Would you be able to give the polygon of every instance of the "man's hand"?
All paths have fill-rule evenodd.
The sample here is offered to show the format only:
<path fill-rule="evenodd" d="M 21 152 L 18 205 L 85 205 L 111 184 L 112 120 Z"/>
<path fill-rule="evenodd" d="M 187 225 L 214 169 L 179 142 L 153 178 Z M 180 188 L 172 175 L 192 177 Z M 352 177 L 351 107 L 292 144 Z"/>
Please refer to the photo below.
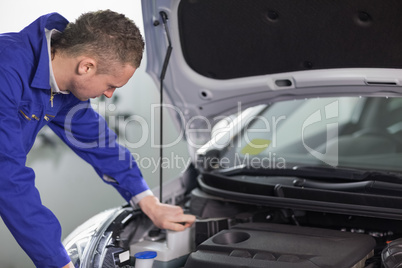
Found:
<path fill-rule="evenodd" d="M 158 199 L 154 196 L 146 196 L 138 203 L 144 213 L 150 218 L 157 227 L 163 229 L 167 229 L 175 231 L 182 231 L 188 227 L 190 227 L 195 221 L 195 216 L 186 214 L 184 214 L 181 207 L 160 203 Z"/>

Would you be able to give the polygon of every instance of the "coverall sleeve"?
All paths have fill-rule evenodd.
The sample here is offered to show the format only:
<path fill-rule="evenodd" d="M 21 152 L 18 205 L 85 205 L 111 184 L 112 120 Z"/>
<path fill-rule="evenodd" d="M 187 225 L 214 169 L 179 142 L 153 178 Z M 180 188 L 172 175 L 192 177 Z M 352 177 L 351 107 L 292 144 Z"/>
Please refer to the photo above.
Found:
<path fill-rule="evenodd" d="M 35 175 L 33 170 L 26 166 L 26 152 L 23 144 L 22 129 L 18 113 L 18 104 L 21 97 L 21 85 L 17 75 L 0 68 L 0 180 L 0 215 L 4 222 L 20 245 L 32 260 L 37 267 L 61 267 L 67 264 L 70 260 L 61 242 L 61 227 L 55 215 L 48 209 L 42 205 L 39 193 L 35 185 Z"/>
<path fill-rule="evenodd" d="M 108 128 L 105 119 L 91 108 L 89 101 L 81 102 L 71 108 L 63 109 L 52 121 L 49 125 L 52 130 L 74 151 L 83 159 L 93 166 L 98 175 L 107 183 L 115 187 L 124 199 L 128 202 L 136 195 L 141 193 L 149 189 L 133 157 L 128 149 L 118 144 L 116 135 L 112 130 Z"/>

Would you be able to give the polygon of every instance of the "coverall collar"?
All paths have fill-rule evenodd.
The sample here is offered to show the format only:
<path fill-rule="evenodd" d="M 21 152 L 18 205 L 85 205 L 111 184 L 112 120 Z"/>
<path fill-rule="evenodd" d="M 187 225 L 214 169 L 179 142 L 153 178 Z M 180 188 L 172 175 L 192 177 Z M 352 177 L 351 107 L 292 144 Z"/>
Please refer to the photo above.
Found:
<path fill-rule="evenodd" d="M 34 76 L 31 83 L 31 87 L 39 88 L 44 89 L 50 89 L 49 78 L 50 73 L 49 64 L 49 60 L 46 35 L 45 34 L 45 28 L 50 29 L 55 29 L 61 32 L 64 30 L 68 22 L 64 17 L 57 13 L 51 13 L 40 17 L 21 31 L 22 32 L 28 35 L 29 39 L 30 39 L 33 50 L 39 51 L 39 55 L 37 68 Z M 40 33 L 40 38 L 38 38 L 38 33 Z"/>

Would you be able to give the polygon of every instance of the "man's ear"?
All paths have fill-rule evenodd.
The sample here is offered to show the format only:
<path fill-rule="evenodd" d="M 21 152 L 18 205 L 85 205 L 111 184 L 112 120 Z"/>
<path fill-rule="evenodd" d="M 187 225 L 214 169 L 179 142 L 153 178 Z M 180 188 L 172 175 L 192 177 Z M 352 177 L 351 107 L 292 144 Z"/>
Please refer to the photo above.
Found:
<path fill-rule="evenodd" d="M 79 75 L 91 74 L 95 74 L 96 72 L 97 67 L 97 63 L 95 59 L 89 57 L 85 57 L 81 59 L 80 59 L 79 63 L 78 61 L 77 71 Z"/>

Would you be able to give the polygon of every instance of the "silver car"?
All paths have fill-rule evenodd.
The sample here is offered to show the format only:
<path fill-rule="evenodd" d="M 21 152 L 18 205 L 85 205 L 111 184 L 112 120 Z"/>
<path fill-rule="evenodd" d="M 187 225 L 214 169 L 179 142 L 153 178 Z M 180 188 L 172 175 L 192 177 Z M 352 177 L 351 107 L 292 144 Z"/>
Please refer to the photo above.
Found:
<path fill-rule="evenodd" d="M 402 2 L 394 0 L 342 1 L 214 0 L 170 0 L 158 1 L 142 0 L 147 53 L 147 71 L 163 93 L 163 109 L 170 112 L 187 143 L 191 161 L 180 177 L 154 189 L 164 202 L 180 205 L 188 212 L 197 216 L 195 225 L 182 233 L 156 229 L 142 212 L 127 205 L 105 211 L 86 222 L 67 237 L 64 243 L 76 267 L 141 267 L 143 258 L 138 253 L 150 253 L 151 267 L 282 267 L 337 267 L 402 267 L 402 122 L 402 21 L 400 17 Z"/>

